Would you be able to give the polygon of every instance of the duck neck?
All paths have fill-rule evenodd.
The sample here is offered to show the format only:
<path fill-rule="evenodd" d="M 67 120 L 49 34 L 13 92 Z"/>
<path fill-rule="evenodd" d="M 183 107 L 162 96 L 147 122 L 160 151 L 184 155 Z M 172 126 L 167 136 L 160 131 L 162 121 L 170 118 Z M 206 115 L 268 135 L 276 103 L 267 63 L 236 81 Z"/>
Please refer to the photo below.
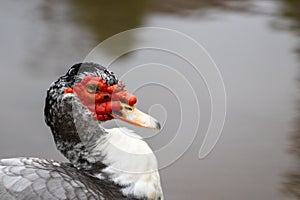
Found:
<path fill-rule="evenodd" d="M 93 151 L 99 138 L 100 138 L 107 134 L 104 129 L 100 126 L 99 122 L 93 118 L 89 110 L 84 107 L 74 95 L 70 94 L 65 94 L 52 101 L 48 99 L 47 102 L 51 102 L 51 111 L 46 105 L 45 112 L 47 125 L 50 127 L 58 150 L 76 167 L 85 170 L 99 171 L 106 166 L 102 162 L 102 157 L 100 152 Z M 51 97 L 52 95 L 47 95 Z"/>

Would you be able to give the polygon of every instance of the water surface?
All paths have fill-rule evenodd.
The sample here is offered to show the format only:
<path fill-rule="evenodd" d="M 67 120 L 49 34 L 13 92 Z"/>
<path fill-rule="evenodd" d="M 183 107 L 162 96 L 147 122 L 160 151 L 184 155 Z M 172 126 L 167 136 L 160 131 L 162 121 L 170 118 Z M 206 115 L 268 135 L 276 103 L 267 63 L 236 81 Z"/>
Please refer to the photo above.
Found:
<path fill-rule="evenodd" d="M 231 1 L 188 1 L 184 3 L 177 1 L 128 1 L 124 2 L 90 1 L 36 1 L 24 2 L 7 0 L 1 2 L 0 11 L 0 50 L 2 70 L 0 74 L 1 108 L 0 119 L 1 134 L 0 147 L 1 157 L 32 156 L 64 160 L 55 148 L 51 134 L 44 123 L 43 111 L 45 92 L 50 83 L 67 70 L 71 64 L 83 60 L 90 51 L 100 42 L 112 35 L 131 28 L 147 26 L 156 26 L 178 30 L 190 36 L 203 45 L 217 63 L 225 83 L 228 101 L 228 111 L 225 125 L 220 141 L 211 154 L 201 161 L 197 158 L 210 115 L 209 96 L 202 80 L 191 80 L 197 91 L 201 113 L 200 129 L 193 144 L 181 158 L 170 166 L 161 170 L 162 183 L 166 199 L 200 199 L 219 200 L 223 199 L 250 200 L 256 199 L 271 200 L 293 199 L 293 195 L 299 195 L 297 177 L 298 157 L 290 154 L 289 149 L 299 153 L 299 126 L 297 121 L 299 101 L 298 93 L 299 61 L 297 50 L 300 44 L 298 35 L 299 15 L 295 8 L 298 4 L 291 1 L 253 1 L 246 3 Z M 180 114 L 171 95 L 161 88 L 148 88 L 136 91 L 139 98 L 140 106 L 147 110 L 152 104 L 157 103 L 164 105 L 168 112 L 168 118 L 164 128 L 160 134 L 147 139 L 153 149 L 158 149 L 171 139 L 177 126 L 176 121 Z M 132 53 L 117 61 L 111 66 L 117 74 L 121 74 L 140 64 L 152 62 L 162 62 L 177 69 L 189 69 L 188 64 L 171 55 L 148 50 Z M 133 37 L 126 45 L 132 45 L 139 40 Z M 115 46 L 107 50 L 107 54 L 113 54 Z M 158 99 L 152 94 L 161 94 L 164 98 Z M 193 72 L 182 70 L 188 74 Z"/>

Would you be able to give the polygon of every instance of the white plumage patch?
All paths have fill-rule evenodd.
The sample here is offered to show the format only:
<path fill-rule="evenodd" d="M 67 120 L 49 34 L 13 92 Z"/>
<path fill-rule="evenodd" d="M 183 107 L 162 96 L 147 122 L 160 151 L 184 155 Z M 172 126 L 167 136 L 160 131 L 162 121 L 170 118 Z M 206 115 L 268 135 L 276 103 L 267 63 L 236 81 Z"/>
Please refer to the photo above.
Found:
<path fill-rule="evenodd" d="M 141 198 L 146 197 L 153 200 L 163 199 L 162 191 L 160 181 L 160 179 L 157 168 L 157 161 L 153 152 L 145 141 L 143 141 L 141 137 L 137 135 L 132 131 L 126 128 L 114 128 L 112 129 L 106 129 L 108 134 L 100 138 L 95 149 L 97 151 L 101 151 L 104 158 L 102 162 L 108 166 L 104 170 L 115 183 L 126 187 L 122 191 L 124 195 L 133 195 L 136 197 Z"/>

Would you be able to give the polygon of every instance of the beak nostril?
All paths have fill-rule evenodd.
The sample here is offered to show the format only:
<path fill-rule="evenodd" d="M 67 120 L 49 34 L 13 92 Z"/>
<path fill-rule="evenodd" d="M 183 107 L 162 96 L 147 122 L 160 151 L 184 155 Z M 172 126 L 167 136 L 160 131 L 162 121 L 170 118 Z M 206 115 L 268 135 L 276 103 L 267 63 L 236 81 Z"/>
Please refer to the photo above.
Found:
<path fill-rule="evenodd" d="M 132 111 L 132 108 L 125 106 L 125 109 L 131 111 Z"/>

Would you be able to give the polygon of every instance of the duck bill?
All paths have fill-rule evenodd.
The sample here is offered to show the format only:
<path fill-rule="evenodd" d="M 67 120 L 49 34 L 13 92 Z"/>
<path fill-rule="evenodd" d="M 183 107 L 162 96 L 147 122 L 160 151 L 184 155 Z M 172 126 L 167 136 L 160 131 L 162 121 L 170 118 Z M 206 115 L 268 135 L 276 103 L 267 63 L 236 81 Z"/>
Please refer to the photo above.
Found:
<path fill-rule="evenodd" d="M 156 119 L 149 115 L 139 110 L 133 106 L 123 103 L 121 103 L 121 110 L 115 111 L 112 112 L 112 116 L 116 119 L 118 119 L 134 125 L 138 126 L 160 130 L 161 127 L 159 122 Z"/>

